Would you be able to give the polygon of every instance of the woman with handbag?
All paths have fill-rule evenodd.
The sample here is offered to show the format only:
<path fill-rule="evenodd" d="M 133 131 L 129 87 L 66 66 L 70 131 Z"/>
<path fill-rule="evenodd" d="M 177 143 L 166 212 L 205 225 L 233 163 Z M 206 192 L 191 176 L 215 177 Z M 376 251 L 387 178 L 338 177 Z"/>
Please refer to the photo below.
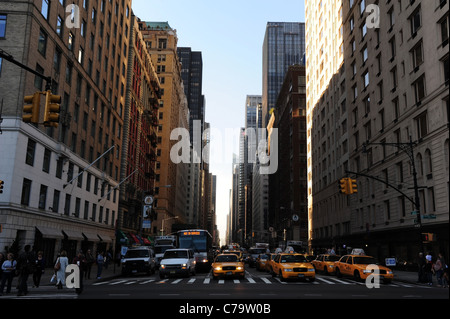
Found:
<path fill-rule="evenodd" d="M 69 264 L 67 256 L 67 251 L 63 250 L 60 255 L 55 264 L 54 269 L 56 271 L 57 281 L 56 285 L 58 289 L 62 289 L 65 284 L 65 276 L 66 268 Z"/>

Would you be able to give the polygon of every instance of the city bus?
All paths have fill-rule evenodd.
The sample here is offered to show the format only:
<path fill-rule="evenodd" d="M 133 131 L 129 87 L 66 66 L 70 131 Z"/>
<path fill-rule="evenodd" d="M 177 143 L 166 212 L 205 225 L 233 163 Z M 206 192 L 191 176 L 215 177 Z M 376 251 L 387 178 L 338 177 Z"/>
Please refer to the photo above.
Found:
<path fill-rule="evenodd" d="M 184 248 L 193 249 L 196 262 L 196 270 L 200 270 L 209 271 L 211 266 L 213 256 L 212 253 L 212 237 L 210 233 L 206 230 L 198 229 L 194 229 L 190 230 L 181 230 L 177 232 L 177 236 L 178 248 Z"/>

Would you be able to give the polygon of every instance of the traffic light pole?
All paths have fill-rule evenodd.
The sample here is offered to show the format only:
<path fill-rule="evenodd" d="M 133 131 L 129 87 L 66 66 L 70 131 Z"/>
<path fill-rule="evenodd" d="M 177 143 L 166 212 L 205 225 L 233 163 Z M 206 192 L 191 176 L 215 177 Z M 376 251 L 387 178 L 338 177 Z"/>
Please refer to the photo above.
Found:
<path fill-rule="evenodd" d="M 367 145 L 380 145 L 385 146 L 385 145 L 397 147 L 398 149 L 402 150 L 407 154 L 410 159 L 412 165 L 413 171 L 414 195 L 414 201 L 406 195 L 397 188 L 391 185 L 384 181 L 372 176 L 366 175 L 366 177 L 372 178 L 382 182 L 388 185 L 404 195 L 413 203 L 416 209 L 416 227 L 418 228 L 420 244 L 419 245 L 421 253 L 423 250 L 423 243 L 421 237 L 422 220 L 420 209 L 419 186 L 418 187 L 417 174 L 414 156 L 414 147 L 417 143 L 412 141 L 411 135 L 408 143 L 363 143 L 363 151 L 365 154 Z M 361 173 L 352 173 L 356 174 L 363 175 Z"/>
<path fill-rule="evenodd" d="M 7 53 L 1 49 L 0 50 L 0 58 L 2 58 L 12 63 L 29 72 L 32 73 L 37 76 L 40 77 L 46 81 L 46 90 L 51 90 L 52 77 L 47 77 L 40 73 L 21 63 L 15 60 L 14 57 Z"/>

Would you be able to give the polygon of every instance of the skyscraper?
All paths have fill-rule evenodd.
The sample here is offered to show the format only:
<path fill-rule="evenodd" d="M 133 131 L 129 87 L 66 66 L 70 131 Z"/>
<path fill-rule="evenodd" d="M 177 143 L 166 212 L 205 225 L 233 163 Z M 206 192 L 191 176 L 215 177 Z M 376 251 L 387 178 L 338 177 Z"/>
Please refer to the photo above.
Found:
<path fill-rule="evenodd" d="M 286 73 L 289 66 L 302 63 L 305 51 L 305 23 L 295 22 L 267 22 L 266 31 L 263 46 L 263 75 L 262 106 L 263 124 L 265 128 L 268 123 L 270 110 L 276 106 L 276 101 Z"/>

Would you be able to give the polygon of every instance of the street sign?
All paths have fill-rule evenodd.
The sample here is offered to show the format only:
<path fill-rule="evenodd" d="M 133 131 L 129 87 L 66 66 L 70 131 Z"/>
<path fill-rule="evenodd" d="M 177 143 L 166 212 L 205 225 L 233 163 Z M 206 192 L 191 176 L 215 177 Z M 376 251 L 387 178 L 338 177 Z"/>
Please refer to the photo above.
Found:
<path fill-rule="evenodd" d="M 143 220 L 142 228 L 145 229 L 150 229 L 151 227 L 151 221 L 149 220 Z"/>
<path fill-rule="evenodd" d="M 395 267 L 396 265 L 396 258 L 385 258 L 385 265 L 388 267 Z"/>
<path fill-rule="evenodd" d="M 418 211 L 413 211 L 412 210 L 411 215 L 417 215 L 418 213 Z"/>
<path fill-rule="evenodd" d="M 422 219 L 436 219 L 436 215 L 432 214 L 428 214 L 430 215 L 424 215 L 423 214 Z"/>

